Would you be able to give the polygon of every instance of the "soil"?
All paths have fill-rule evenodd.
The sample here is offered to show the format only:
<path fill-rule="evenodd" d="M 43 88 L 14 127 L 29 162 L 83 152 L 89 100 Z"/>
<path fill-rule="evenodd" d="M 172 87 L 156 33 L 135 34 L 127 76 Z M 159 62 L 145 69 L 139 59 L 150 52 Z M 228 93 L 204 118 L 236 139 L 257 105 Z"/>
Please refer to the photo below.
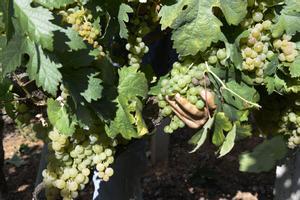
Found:
<path fill-rule="evenodd" d="M 194 153 L 188 153 L 192 147 L 187 143 L 192 134 L 188 132 L 181 131 L 173 134 L 170 138 L 169 159 L 167 165 L 153 167 L 152 171 L 143 178 L 144 200 L 176 200 L 180 199 L 187 200 L 223 200 L 236 198 L 246 200 L 269 200 L 273 199 L 273 189 L 275 178 L 275 169 L 267 173 L 253 174 L 239 172 L 239 168 L 238 157 L 241 152 L 251 149 L 261 142 L 261 138 L 255 138 L 248 140 L 238 142 L 230 154 L 218 159 L 215 154 L 216 150 L 212 145 L 207 143 Z"/>
<path fill-rule="evenodd" d="M 5 127 L 3 144 L 5 152 L 5 156 L 4 175 L 5 173 L 8 188 L 5 197 L 6 200 L 28 200 L 32 199 L 32 193 L 34 189 L 35 180 L 37 173 L 39 165 L 40 155 L 43 144 L 43 142 L 39 140 L 35 140 L 31 138 L 27 138 L 15 129 L 13 125 L 10 125 Z M 19 163 L 17 160 L 14 164 L 10 163 L 15 155 L 16 158 L 20 158 Z M 14 166 L 20 164 L 20 166 Z"/>
<path fill-rule="evenodd" d="M 211 144 L 206 144 L 199 150 L 196 153 L 190 154 L 191 147 L 187 142 L 191 134 L 182 130 L 181 133 L 174 133 L 170 138 L 169 159 L 167 164 L 157 164 L 155 167 L 151 166 L 143 178 L 142 181 L 144 200 L 221 200 L 232 199 L 235 195 L 245 196 L 250 195 L 251 198 L 247 197 L 243 198 L 245 200 L 268 200 L 273 199 L 272 192 L 274 183 L 275 171 L 258 174 L 252 174 L 242 173 L 238 171 L 238 156 L 241 151 L 248 150 L 254 147 L 261 140 L 258 138 L 239 142 L 232 152 L 223 158 L 217 159 L 215 155 L 216 150 Z M 32 194 L 39 165 L 40 155 L 43 146 L 43 142 L 39 140 L 31 140 L 25 137 L 16 130 L 13 125 L 8 125 L 5 130 L 4 141 L 5 157 L 6 163 L 4 169 L 8 186 L 8 190 L 5 200 L 28 200 L 32 199 Z M 83 193 L 79 199 L 91 199 L 93 188 L 91 183 L 87 190 Z M 14 155 L 18 155 L 21 159 L 22 165 L 17 167 L 8 162 Z M 24 149 L 24 143 L 26 148 Z"/>

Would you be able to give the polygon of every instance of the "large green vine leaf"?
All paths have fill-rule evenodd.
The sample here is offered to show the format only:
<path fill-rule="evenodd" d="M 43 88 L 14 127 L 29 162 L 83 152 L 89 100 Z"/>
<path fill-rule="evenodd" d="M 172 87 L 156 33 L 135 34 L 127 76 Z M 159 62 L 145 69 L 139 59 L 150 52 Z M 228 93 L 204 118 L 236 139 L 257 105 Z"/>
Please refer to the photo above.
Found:
<path fill-rule="evenodd" d="M 16 33 L 9 41 L 7 45 L 0 51 L 0 63 L 2 67 L 3 71 L 2 72 L 4 77 L 7 73 L 9 73 L 13 71 L 18 67 L 21 65 L 21 60 L 24 50 L 24 46 L 26 46 L 26 41 L 25 41 L 23 36 L 17 33 Z"/>
<path fill-rule="evenodd" d="M 65 7 L 76 2 L 76 0 L 33 0 L 33 2 L 35 2 L 49 9 L 53 9 L 56 8 L 56 9 Z"/>
<path fill-rule="evenodd" d="M 219 7 L 223 12 L 228 23 L 236 25 L 247 15 L 247 1 L 243 0 L 231 0 L 233 1 L 225 0 L 226 1 L 214 0 L 201 1 L 195 0 L 180 0 L 176 4 L 169 6 L 163 6 L 160 12 L 162 29 L 169 27 L 173 29 L 172 40 L 174 40 L 174 46 L 179 54 L 184 56 L 189 55 L 195 55 L 200 51 L 204 51 L 210 46 L 212 42 L 217 42 L 220 40 L 225 40 L 224 36 L 221 30 L 222 23 L 214 14 L 212 10 L 213 7 Z"/>
<path fill-rule="evenodd" d="M 31 7 L 31 0 L 14 0 L 14 14 L 18 20 L 23 31 L 23 32 L 28 34 L 31 40 L 32 40 L 38 43 L 44 48 L 51 50 L 53 49 L 53 31 L 60 30 L 58 29 L 60 28 L 49 21 L 54 19 L 51 12 L 47 9 L 40 7 L 34 7 L 36 8 Z"/>
<path fill-rule="evenodd" d="M 281 136 L 277 136 L 273 138 L 265 141 L 254 148 L 253 152 L 246 152 L 240 155 L 240 171 L 247 172 L 253 172 L 257 173 L 261 172 L 268 171 L 274 167 L 276 163 L 276 161 L 281 159 L 285 156 L 287 152 L 287 148 L 286 143 L 283 137 Z"/>
<path fill-rule="evenodd" d="M 135 97 L 140 97 L 144 98 L 147 96 L 148 88 L 147 80 L 142 72 L 139 72 L 137 67 L 125 67 L 119 70 L 119 84 L 118 89 L 119 95 L 121 95 L 129 99 Z"/>
<path fill-rule="evenodd" d="M 245 99 L 251 102 L 255 103 L 259 101 L 259 95 L 257 91 L 252 87 L 247 86 L 244 82 L 240 84 L 234 81 L 231 81 L 225 84 L 231 90 Z M 222 93 L 223 96 L 225 100 L 228 104 L 233 106 L 241 110 L 249 108 L 250 105 L 249 105 L 243 100 L 237 97 L 237 96 L 226 90 L 225 89 Z"/>
<path fill-rule="evenodd" d="M 52 56 L 44 51 L 41 46 L 36 45 L 29 40 L 27 40 L 26 43 L 26 48 L 25 52 L 30 56 L 30 60 L 27 65 L 27 71 L 29 76 L 31 80 L 35 80 L 37 85 L 37 86 L 41 87 L 47 92 L 55 96 L 56 94 L 59 83 L 62 81 L 62 76 L 59 70 L 58 69 L 62 67 L 62 65 L 56 61 L 54 60 L 53 56 Z"/>
<path fill-rule="evenodd" d="M 76 121 L 72 120 L 66 110 L 65 106 L 59 105 L 61 104 L 57 101 L 53 99 L 49 98 L 47 101 L 47 113 L 49 120 L 54 127 L 61 133 L 67 135 L 72 135 L 75 131 L 75 129 Z"/>
<path fill-rule="evenodd" d="M 287 4 L 283 9 L 278 17 L 276 24 L 273 26 L 272 31 L 272 35 L 275 37 L 277 37 L 281 35 L 285 32 L 290 35 L 294 35 L 295 33 L 300 31 L 300 16 L 299 1 L 295 0 L 287 0 L 286 3 Z"/>
<path fill-rule="evenodd" d="M 142 103 L 138 97 L 145 98 L 148 91 L 147 80 L 144 74 L 138 71 L 138 67 L 124 67 L 119 70 L 119 77 L 118 96 L 116 100 L 117 105 L 118 109 L 117 108 L 116 116 L 109 126 L 106 127 L 107 134 L 111 137 L 115 137 L 120 133 L 125 139 L 138 138 L 149 132 L 142 117 Z"/>

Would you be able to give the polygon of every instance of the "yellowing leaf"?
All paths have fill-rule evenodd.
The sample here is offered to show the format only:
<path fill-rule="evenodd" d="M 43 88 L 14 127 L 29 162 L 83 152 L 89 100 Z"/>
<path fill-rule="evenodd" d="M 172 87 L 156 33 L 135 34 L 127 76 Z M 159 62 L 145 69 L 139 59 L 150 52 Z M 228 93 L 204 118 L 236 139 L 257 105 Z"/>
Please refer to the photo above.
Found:
<path fill-rule="evenodd" d="M 230 152 L 233 147 L 234 147 L 236 135 L 236 125 L 235 123 L 233 127 L 226 136 L 225 140 L 222 145 L 220 149 L 220 153 L 219 157 L 221 157 L 225 155 Z"/>
<path fill-rule="evenodd" d="M 225 113 L 220 112 L 218 113 L 217 113 L 215 118 L 214 129 L 212 141 L 216 146 L 219 146 L 224 142 L 225 138 L 224 131 L 228 131 L 232 129 L 232 125 L 230 121 L 226 115 L 225 114 Z"/>

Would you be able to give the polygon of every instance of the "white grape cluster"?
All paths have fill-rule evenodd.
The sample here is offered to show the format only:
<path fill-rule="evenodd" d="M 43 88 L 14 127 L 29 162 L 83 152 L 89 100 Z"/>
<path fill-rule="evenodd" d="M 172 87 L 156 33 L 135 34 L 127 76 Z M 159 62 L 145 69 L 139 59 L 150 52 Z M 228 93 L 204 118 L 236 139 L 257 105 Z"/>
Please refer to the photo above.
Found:
<path fill-rule="evenodd" d="M 262 83 L 263 81 L 264 70 L 272 57 L 273 57 L 274 53 L 270 46 L 270 30 L 273 23 L 269 20 L 263 21 L 263 13 L 259 12 L 255 12 L 252 16 L 253 22 L 254 20 L 253 26 L 249 28 L 250 34 L 248 37 L 241 40 L 242 45 L 241 48 L 243 60 L 242 67 L 243 70 L 251 72 L 255 72 L 256 77 L 255 80 L 256 83 Z"/>
<path fill-rule="evenodd" d="M 287 136 L 288 138 L 288 147 L 292 149 L 293 149 L 300 146 L 300 113 L 294 112 L 291 110 L 287 110 L 289 111 L 285 112 L 281 119 L 279 133 L 281 133 Z"/>
<path fill-rule="evenodd" d="M 128 54 L 129 64 L 131 66 L 135 66 L 140 67 L 140 65 L 142 61 L 143 56 L 147 53 L 148 53 L 149 49 L 144 42 L 143 42 L 141 37 L 134 37 L 130 39 L 129 39 L 127 44 L 126 45 L 126 51 L 127 49 L 130 53 Z"/>
<path fill-rule="evenodd" d="M 288 64 L 294 62 L 296 58 L 299 54 L 295 43 L 291 41 L 292 37 L 285 34 L 278 38 L 277 39 L 272 37 L 271 28 L 273 24 L 270 20 L 263 20 L 264 16 L 265 15 L 261 12 L 258 11 L 253 13 L 251 20 L 246 23 L 249 26 L 248 29 L 250 32 L 250 36 L 241 40 L 241 48 L 243 59 L 242 69 L 245 71 L 255 72 L 255 82 L 259 84 L 264 82 L 264 71 L 268 64 L 272 59 L 275 54 L 278 54 L 278 58 L 281 63 L 288 66 Z"/>
<path fill-rule="evenodd" d="M 86 9 L 82 8 L 77 10 L 71 9 L 69 9 L 68 12 L 63 12 L 64 21 L 65 21 L 70 24 L 71 24 L 73 29 L 78 32 L 81 37 L 90 44 L 94 46 L 93 47 L 98 49 L 100 53 L 100 56 L 104 56 L 105 54 L 103 51 L 103 47 L 97 42 L 97 38 L 101 36 L 101 30 L 93 25 L 91 19 L 92 21 L 93 17 L 92 14 Z"/>
<path fill-rule="evenodd" d="M 292 37 L 288 35 L 284 34 L 281 39 L 278 39 L 274 40 L 273 45 L 273 46 L 279 54 L 279 56 L 278 57 L 281 62 L 286 62 L 290 63 L 294 62 L 299 53 L 298 54 L 298 50 L 296 48 L 296 43 L 295 43 L 291 41 Z"/>
<path fill-rule="evenodd" d="M 49 154 L 47 167 L 42 174 L 44 179 L 43 180 L 46 186 L 46 194 L 47 200 L 57 199 L 59 194 L 64 200 L 69 200 L 77 198 L 79 194 L 78 192 L 84 189 L 86 184 L 89 182 L 89 176 L 94 167 L 97 169 L 99 178 L 107 182 L 114 172 L 110 166 L 114 161 L 114 150 L 112 145 L 105 146 L 101 143 L 98 135 L 86 135 L 83 133 L 75 133 L 72 137 L 68 137 L 59 133 L 55 129 L 49 133 L 49 138 L 51 141 L 48 146 L 49 150 Z"/>
<path fill-rule="evenodd" d="M 158 106 L 159 104 L 161 114 L 165 117 L 169 116 L 172 119 L 169 125 L 165 126 L 164 131 L 167 133 L 171 133 L 177 129 L 185 126 L 184 122 L 176 116 L 171 107 L 166 100 L 166 95 L 171 97 L 178 93 L 187 99 L 191 103 L 196 106 L 200 111 L 205 107 L 205 103 L 200 95 L 201 91 L 210 86 L 210 83 L 207 77 L 205 76 L 204 71 L 206 69 L 206 65 L 203 63 L 198 65 L 192 66 L 191 62 L 187 61 L 183 63 L 175 62 L 172 69 L 170 73 L 170 78 L 162 80 L 161 85 L 162 87 L 160 93 L 157 97 L 158 101 Z"/>

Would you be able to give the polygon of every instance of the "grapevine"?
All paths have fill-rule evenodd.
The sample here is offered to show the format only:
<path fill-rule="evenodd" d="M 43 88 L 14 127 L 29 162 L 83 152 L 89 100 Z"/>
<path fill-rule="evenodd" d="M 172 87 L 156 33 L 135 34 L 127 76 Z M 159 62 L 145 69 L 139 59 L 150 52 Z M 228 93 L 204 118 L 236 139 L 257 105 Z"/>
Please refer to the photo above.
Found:
<path fill-rule="evenodd" d="M 19 128 L 43 133 L 44 142 L 48 147 L 48 158 L 47 167 L 43 172 L 43 182 L 47 199 L 76 199 L 90 180 L 90 176 L 95 170 L 101 181 L 109 181 L 114 172 L 113 163 L 132 141 L 150 135 L 163 118 L 168 118 L 169 122 L 164 128 L 164 132 L 170 134 L 181 129 L 193 129 L 194 134 L 189 141 L 194 153 L 207 141 L 216 146 L 219 158 L 228 154 L 239 140 L 257 136 L 267 139 L 271 137 L 276 138 L 261 144 L 267 146 L 275 140 L 283 153 L 287 147 L 295 149 L 299 148 L 300 128 L 300 114 L 296 104 L 300 87 L 300 57 L 299 53 L 300 11 L 298 1 L 288 0 L 271 1 L 267 0 L 242 0 L 228 1 L 206 0 L 175 1 L 157 0 L 130 0 L 122 1 L 96 0 L 73 1 L 37 0 L 13 0 L 0 2 L 0 109 L 15 121 Z M 147 59 L 158 53 L 152 49 L 163 39 L 169 40 L 175 53 L 165 52 L 170 67 L 158 60 L 159 65 Z M 274 111 L 267 111 L 264 106 L 270 104 L 274 95 L 278 95 L 291 105 L 286 105 L 284 111 L 280 108 L 274 107 Z M 276 125 L 270 130 L 263 128 L 257 122 L 258 116 L 271 116 L 276 114 Z M 240 161 L 244 171 L 251 168 L 246 156 L 240 156 L 247 159 Z M 277 151 L 270 162 L 263 165 L 274 165 L 276 159 L 283 159 Z M 268 155 L 267 151 L 252 157 L 259 160 Z M 158 111 L 150 114 L 144 110 Z"/>

